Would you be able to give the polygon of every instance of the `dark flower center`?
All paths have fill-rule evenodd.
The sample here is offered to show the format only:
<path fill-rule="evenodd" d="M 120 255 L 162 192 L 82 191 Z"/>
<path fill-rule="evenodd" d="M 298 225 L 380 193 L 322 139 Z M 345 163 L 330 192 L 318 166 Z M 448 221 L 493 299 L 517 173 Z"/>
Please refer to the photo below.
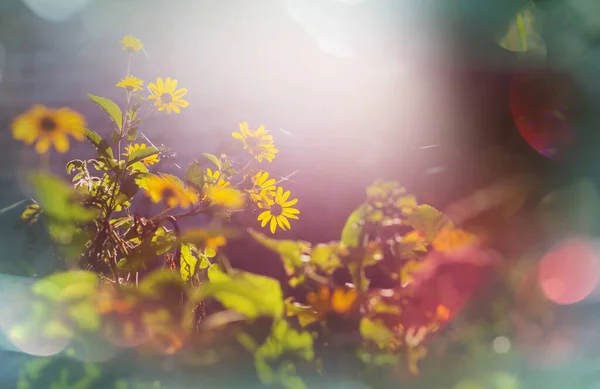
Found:
<path fill-rule="evenodd" d="M 42 130 L 47 132 L 51 132 L 55 130 L 57 126 L 55 120 L 49 117 L 43 117 L 40 122 L 40 126 Z"/>
<path fill-rule="evenodd" d="M 172 188 L 168 187 L 166 188 L 164 188 L 162 192 L 162 196 L 165 201 L 173 197 L 175 197 L 175 192 Z"/>
<path fill-rule="evenodd" d="M 281 205 L 276 203 L 277 204 L 273 204 L 270 208 L 270 212 L 274 217 L 278 216 L 282 214 L 283 208 Z"/>
<path fill-rule="evenodd" d="M 169 93 L 163 93 L 161 96 L 161 100 L 164 104 L 168 104 L 172 102 L 173 100 L 173 98 L 171 94 Z"/>
<path fill-rule="evenodd" d="M 246 143 L 248 147 L 251 151 L 255 152 L 259 151 L 260 143 L 258 137 L 249 137 L 246 139 Z"/>

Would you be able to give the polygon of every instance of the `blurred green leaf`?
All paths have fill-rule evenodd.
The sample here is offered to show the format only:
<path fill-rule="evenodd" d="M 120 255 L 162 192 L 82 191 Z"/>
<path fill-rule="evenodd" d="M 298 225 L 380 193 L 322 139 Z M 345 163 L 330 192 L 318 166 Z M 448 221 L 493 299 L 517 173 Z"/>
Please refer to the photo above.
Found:
<path fill-rule="evenodd" d="M 188 244 L 181 244 L 180 270 L 180 273 L 183 280 L 186 281 L 191 277 L 194 276 L 198 262 L 198 258 L 193 254 L 197 251 L 194 245 Z"/>
<path fill-rule="evenodd" d="M 185 177 L 186 182 L 191 186 L 200 192 L 203 188 L 204 184 L 204 171 L 202 166 L 197 162 L 193 162 L 188 165 L 186 170 Z"/>
<path fill-rule="evenodd" d="M 331 242 L 329 243 L 321 243 L 314 246 L 311 252 L 311 263 L 315 264 L 319 269 L 328 274 L 332 274 L 336 269 L 342 266 L 340 259 L 338 255 L 342 249 L 340 242 Z"/>
<path fill-rule="evenodd" d="M 292 276 L 295 272 L 295 269 L 303 267 L 303 258 L 310 261 L 310 243 L 302 241 L 284 240 L 276 240 L 256 231 L 249 229 L 250 235 L 258 242 L 267 248 L 279 254 L 281 258 L 287 274 Z"/>
<path fill-rule="evenodd" d="M 72 160 L 67 163 L 66 168 L 67 174 L 70 174 L 74 169 L 78 170 L 82 170 L 85 166 L 85 162 L 81 160 L 77 159 L 73 160 Z"/>
<path fill-rule="evenodd" d="M 426 205 L 419 205 L 410 213 L 406 217 L 409 224 L 416 230 L 423 232 L 428 243 L 432 243 L 440 230 L 444 228 L 451 228 L 453 225 L 451 221 L 442 213 L 433 207 Z"/>
<path fill-rule="evenodd" d="M 379 321 L 373 321 L 370 319 L 365 317 L 360 320 L 360 332 L 362 337 L 366 340 L 372 341 L 382 348 L 389 344 L 395 337 L 393 332 L 385 326 L 386 325 Z"/>
<path fill-rule="evenodd" d="M 77 223 L 78 222 L 86 222 L 92 220 L 97 214 L 96 210 L 83 207 L 77 199 L 76 193 L 73 188 L 54 176 L 44 173 L 33 173 L 30 177 L 30 179 L 37 197 L 37 201 L 43 209 L 46 215 L 60 221 Z"/>
<path fill-rule="evenodd" d="M 535 51 L 545 54 L 546 50 L 544 41 L 538 32 L 536 31 L 535 14 L 533 6 L 530 6 L 519 11 L 513 20 L 512 20 L 507 32 L 499 41 L 501 47 L 507 50 L 518 52 Z"/>
<path fill-rule="evenodd" d="M 53 274 L 38 281 L 33 284 L 32 290 L 35 295 L 39 296 L 51 301 L 66 302 L 70 302 L 94 296 L 97 291 L 99 281 L 98 277 L 95 273 L 81 270 L 75 271 L 66 271 Z"/>
<path fill-rule="evenodd" d="M 119 130 L 122 130 L 123 119 L 123 115 L 118 105 L 111 100 L 107 98 L 96 96 L 88 93 L 88 98 L 102 109 L 110 118 L 117 126 Z"/>
<path fill-rule="evenodd" d="M 284 305 L 283 300 L 283 295 L 279 281 L 275 279 L 251 273 L 239 271 L 232 275 L 225 274 L 216 263 L 209 267 L 208 274 L 210 282 L 202 287 L 202 293 L 203 297 L 213 297 L 227 308 L 232 309 L 244 314 L 249 318 L 255 318 L 261 316 L 282 317 Z"/>
<path fill-rule="evenodd" d="M 291 328 L 286 320 L 277 320 L 273 326 L 271 334 L 267 339 L 255 352 L 255 358 L 262 360 L 274 360 L 283 355 L 292 355 L 308 361 L 314 359 L 313 338 L 309 332 L 301 331 Z"/>
<path fill-rule="evenodd" d="M 361 243 L 361 237 L 363 232 L 364 226 L 364 219 L 366 215 L 367 211 L 367 205 L 363 204 L 352 213 L 347 220 L 343 228 L 341 236 L 341 241 L 346 247 L 353 248 L 358 247 Z"/>
<path fill-rule="evenodd" d="M 211 154 L 207 153 L 203 153 L 203 156 L 210 160 L 212 162 L 217 166 L 218 170 L 221 170 L 221 161 L 215 156 Z"/>

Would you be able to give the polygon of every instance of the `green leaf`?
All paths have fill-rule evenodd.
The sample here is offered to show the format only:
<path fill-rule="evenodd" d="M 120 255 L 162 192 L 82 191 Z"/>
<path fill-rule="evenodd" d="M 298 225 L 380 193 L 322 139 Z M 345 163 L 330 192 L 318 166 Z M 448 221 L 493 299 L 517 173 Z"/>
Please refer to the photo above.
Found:
<path fill-rule="evenodd" d="M 352 213 L 347 220 L 341 234 L 341 242 L 347 247 L 353 248 L 358 247 L 361 243 L 361 239 L 365 223 L 364 221 L 367 211 L 367 205 L 363 204 Z"/>
<path fill-rule="evenodd" d="M 380 321 L 373 321 L 370 319 L 365 317 L 361 319 L 359 329 L 362 337 L 366 340 L 372 341 L 382 348 L 389 344 L 395 337 L 394 333 L 389 329 Z"/>
<path fill-rule="evenodd" d="M 143 160 L 151 156 L 159 154 L 159 152 L 162 150 L 153 146 L 147 146 L 146 148 L 137 150 L 132 152 L 128 157 L 128 161 L 127 166 L 133 165 L 132 164 Z"/>
<path fill-rule="evenodd" d="M 340 242 L 333 242 L 329 243 L 322 243 L 318 244 L 312 249 L 311 256 L 311 263 L 315 264 L 319 269 L 328 274 L 330 274 L 338 268 L 342 266 L 340 259 L 338 255 L 342 249 Z"/>
<path fill-rule="evenodd" d="M 451 221 L 442 213 L 433 207 L 426 205 L 419 205 L 418 207 L 406 216 L 408 223 L 416 230 L 423 232 L 428 243 L 432 243 L 439 231 L 444 228 L 450 228 L 453 226 Z"/>
<path fill-rule="evenodd" d="M 221 169 L 221 161 L 215 156 L 211 154 L 207 153 L 203 153 L 204 158 L 205 157 L 215 164 L 220 171 Z"/>
<path fill-rule="evenodd" d="M 204 185 L 204 169 L 199 163 L 194 161 L 188 165 L 185 175 L 185 179 L 188 184 L 196 189 L 196 190 L 201 191 Z"/>
<path fill-rule="evenodd" d="M 92 331 L 98 329 L 100 325 L 100 317 L 93 301 L 90 298 L 90 300 L 71 305 L 68 309 L 69 316 L 75 323 L 78 327 L 85 330 Z"/>
<path fill-rule="evenodd" d="M 127 136 L 128 142 L 133 142 L 137 139 L 139 131 L 139 128 L 137 127 L 131 127 L 127 132 Z"/>
<path fill-rule="evenodd" d="M 259 243 L 260 243 L 267 248 L 279 254 L 283 263 L 285 270 L 288 275 L 293 275 L 296 269 L 304 267 L 303 257 L 304 258 L 309 261 L 311 244 L 303 241 L 283 240 L 276 240 L 256 231 L 249 229 L 249 234 Z"/>
<path fill-rule="evenodd" d="M 171 250 L 173 246 L 177 240 L 175 233 L 172 231 L 168 230 L 164 227 L 159 227 L 156 231 L 152 239 L 153 244 L 157 255 L 161 255 Z"/>
<path fill-rule="evenodd" d="M 101 108 L 110 118 L 117 126 L 119 130 L 122 130 L 123 119 L 123 115 L 119 106 L 110 99 L 88 94 L 88 98 Z"/>
<path fill-rule="evenodd" d="M 273 326 L 271 334 L 261 346 L 255 351 L 255 358 L 262 360 L 275 360 L 283 355 L 293 355 L 307 361 L 314 359 L 313 338 L 309 332 L 303 331 L 299 331 L 290 327 L 286 320 L 277 320 Z"/>
<path fill-rule="evenodd" d="M 507 50 L 518 52 L 536 51 L 542 54 L 546 53 L 545 43 L 543 39 L 535 29 L 535 16 L 533 7 L 527 7 L 518 12 L 514 19 L 512 20 L 507 32 L 499 41 L 500 46 Z"/>
<path fill-rule="evenodd" d="M 95 209 L 84 208 L 81 203 L 77 201 L 76 194 L 72 187 L 68 185 L 61 180 L 51 175 L 43 173 L 33 173 L 30 177 L 31 182 L 37 197 L 37 201 L 44 210 L 46 215 L 57 220 L 67 222 L 86 222 L 92 220 L 97 214 Z"/>
<path fill-rule="evenodd" d="M 67 163 L 66 168 L 67 174 L 71 174 L 71 173 L 74 169 L 77 170 L 81 170 L 85 168 L 85 162 L 81 160 L 77 159 L 73 160 L 72 160 Z"/>
<path fill-rule="evenodd" d="M 107 158 L 109 160 L 114 160 L 114 156 L 113 151 L 109 143 L 105 140 L 99 135 L 97 133 L 86 128 L 84 128 L 84 134 L 87 139 L 92 143 L 97 150 L 99 157 Z"/>
<path fill-rule="evenodd" d="M 278 317 L 282 316 L 284 307 L 282 290 L 278 280 L 268 277 L 240 271 L 232 275 L 225 274 L 215 263 L 209 267 L 208 275 L 210 282 L 202 287 L 202 293 L 203 297 L 213 297 L 227 308 L 232 309 L 245 315 L 249 318 L 256 318 L 261 316 Z"/>
<path fill-rule="evenodd" d="M 76 301 L 94 296 L 96 293 L 99 280 L 96 274 L 92 272 L 79 270 L 77 271 L 66 271 L 53 274 L 34 283 L 32 287 L 32 292 L 38 296 L 51 301 L 64 302 Z"/>
<path fill-rule="evenodd" d="M 115 144 L 116 146 L 121 139 L 121 135 L 119 131 L 120 130 L 114 129 L 111 134 L 111 139 L 114 145 Z"/>
<path fill-rule="evenodd" d="M 297 375 L 295 365 L 289 361 L 285 361 L 278 367 L 277 374 L 279 381 L 286 389 L 306 389 L 307 387 L 302 378 Z"/>
<path fill-rule="evenodd" d="M 180 269 L 180 273 L 183 280 L 186 281 L 193 276 L 194 276 L 198 262 L 198 258 L 192 253 L 197 251 L 194 245 L 188 244 L 182 244 L 181 246 Z"/>

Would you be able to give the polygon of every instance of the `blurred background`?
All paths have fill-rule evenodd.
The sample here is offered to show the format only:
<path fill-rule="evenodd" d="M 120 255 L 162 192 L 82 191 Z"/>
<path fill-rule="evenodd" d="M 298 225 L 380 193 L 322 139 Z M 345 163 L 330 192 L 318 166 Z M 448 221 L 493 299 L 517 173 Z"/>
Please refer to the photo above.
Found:
<path fill-rule="evenodd" d="M 133 74 L 145 80 L 174 76 L 187 89 L 190 106 L 179 115 L 159 115 L 142 131 L 155 142 L 176 150 L 182 166 L 204 152 L 228 151 L 232 147 L 231 134 L 245 120 L 254 128 L 264 124 L 274 136 L 280 152 L 272 169 L 280 178 L 296 172 L 285 185 L 299 198 L 303 219 L 283 236 L 315 242 L 336 239 L 349 213 L 364 200 L 364 188 L 377 178 L 396 179 L 420 200 L 441 209 L 454 210 L 476 192 L 515 174 L 524 175 L 536 194 L 524 207 L 530 210 L 549 192 L 585 181 L 585 191 L 569 197 L 588 219 L 596 220 L 595 190 L 600 180 L 598 169 L 600 78 L 600 3 L 594 0 L 493 1 L 459 0 L 0 0 L 0 163 L 0 229 L 0 273 L 28 277 L 47 274 L 57 266 L 49 254 L 38 251 L 16 224 L 21 210 L 10 206 L 29 196 L 22 179 L 23 172 L 38 163 L 36 155 L 12 139 L 9 127 L 13 117 L 37 103 L 58 107 L 66 104 L 86 114 L 91 128 L 102 126 L 106 119 L 85 97 L 88 92 L 120 101 L 122 96 L 114 85 L 126 74 L 126 57 L 120 54 L 119 40 L 128 33 L 143 40 L 145 54 L 133 57 Z M 561 373 L 539 372 L 529 380 L 523 371 L 521 388 L 600 388 L 599 368 L 572 354 L 558 365 Z M 544 48 L 533 53 L 500 45 L 518 11 L 535 4 L 535 42 Z M 496 232 L 501 251 L 549 250 L 550 244 L 529 235 L 531 218 L 523 217 Z M 273 276 L 283 275 L 277 259 L 242 240 L 228 249 L 235 265 Z M 570 317 L 568 328 L 581 345 L 598 340 L 592 333 L 598 321 L 596 300 L 562 314 Z M 1 354 L 0 385 L 14 388 L 11 364 L 20 359 Z M 66 161 L 86 151 L 76 149 L 67 156 L 53 154 L 53 164 L 59 172 Z M 0 285 L 0 295 L 14 289 L 14 277 Z M 589 227 L 586 238 L 594 239 L 594 227 Z M 577 261 L 565 265 L 567 270 L 579 266 Z M 499 238 L 510 231 L 512 242 Z"/>

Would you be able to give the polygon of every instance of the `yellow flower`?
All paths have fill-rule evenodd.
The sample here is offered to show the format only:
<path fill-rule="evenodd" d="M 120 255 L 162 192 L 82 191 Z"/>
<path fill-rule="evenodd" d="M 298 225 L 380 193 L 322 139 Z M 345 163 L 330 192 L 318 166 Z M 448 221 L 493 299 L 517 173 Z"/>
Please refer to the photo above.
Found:
<path fill-rule="evenodd" d="M 221 174 L 221 172 L 217 170 L 213 172 L 210 168 L 207 168 L 205 176 L 205 181 L 203 189 L 204 197 L 203 195 L 203 200 L 207 200 L 214 204 L 222 206 L 229 209 L 239 209 L 243 207 L 245 202 L 245 197 L 243 193 L 235 189 L 229 188 L 230 184 Z"/>
<path fill-rule="evenodd" d="M 121 41 L 123 51 L 124 50 L 130 53 L 133 52 L 139 51 L 143 49 L 143 46 L 140 40 L 130 35 L 126 35 Z"/>
<path fill-rule="evenodd" d="M 267 130 L 265 130 L 264 126 L 260 126 L 256 131 L 249 130 L 248 123 L 244 122 L 239 124 L 240 132 L 233 132 L 231 136 L 241 141 L 244 145 L 244 149 L 248 151 L 252 156 L 260 162 L 265 159 L 271 163 L 278 151 L 274 146 L 273 136 L 269 135 Z"/>
<path fill-rule="evenodd" d="M 126 153 L 123 153 L 123 156 L 128 157 L 133 153 L 137 151 L 146 149 L 148 145 L 144 144 L 130 144 L 132 145 L 126 147 Z M 155 154 L 143 159 L 141 162 L 146 166 L 149 166 L 159 162 L 159 158 L 157 154 Z"/>
<path fill-rule="evenodd" d="M 257 220 L 261 222 L 261 226 L 264 227 L 270 222 L 270 230 L 273 234 L 278 226 L 283 230 L 290 229 L 291 227 L 287 218 L 298 219 L 299 210 L 291 207 L 299 201 L 295 199 L 288 201 L 290 195 L 290 191 L 283 192 L 282 188 L 278 186 L 276 194 L 274 199 L 262 204 L 262 207 L 268 207 L 268 210 L 264 211 L 258 216 Z"/>
<path fill-rule="evenodd" d="M 269 173 L 267 172 L 259 171 L 256 175 L 252 177 L 252 181 L 253 185 L 251 189 L 247 190 L 252 200 L 257 203 L 266 201 L 273 198 L 275 195 L 275 179 L 269 179 Z"/>
<path fill-rule="evenodd" d="M 183 208 L 187 208 L 195 202 L 197 198 L 195 194 L 184 187 L 183 184 L 174 177 L 170 176 L 152 176 L 147 178 L 145 184 L 146 193 L 154 203 L 158 204 L 162 202 L 171 208 L 179 206 Z"/>
<path fill-rule="evenodd" d="M 40 105 L 36 105 L 28 111 L 17 117 L 12 124 L 13 137 L 18 140 L 22 140 L 29 145 L 37 141 L 35 149 L 38 153 L 43 154 L 47 152 L 52 143 L 55 149 L 61 153 L 68 151 L 69 147 L 69 143 L 67 135 L 69 135 L 81 142 L 84 138 L 83 130 L 86 124 L 86 118 L 70 108 L 64 107 L 57 109 L 53 109 Z"/>
<path fill-rule="evenodd" d="M 152 83 L 148 84 L 148 89 L 153 93 L 148 98 L 151 100 L 155 100 L 154 105 L 158 107 L 158 111 L 163 111 L 165 108 L 169 114 L 173 111 L 176 113 L 180 113 L 180 107 L 184 108 L 188 106 L 188 102 L 181 98 L 187 94 L 187 89 L 183 88 L 177 89 L 177 80 L 169 78 L 163 81 L 163 78 L 157 78 L 156 84 Z"/>
<path fill-rule="evenodd" d="M 226 188 L 215 186 L 209 186 L 206 192 L 205 197 L 209 199 L 212 204 L 219 205 L 225 208 L 230 209 L 239 209 L 243 207 L 245 203 L 245 197 L 243 193 L 235 189 L 231 188 Z"/>
<path fill-rule="evenodd" d="M 217 170 L 213 172 L 210 168 L 207 168 L 207 170 L 205 176 L 205 188 L 209 186 L 215 186 L 221 188 L 225 188 L 229 186 L 230 182 L 225 179 L 225 178 L 221 176 L 221 172 Z"/>
<path fill-rule="evenodd" d="M 123 88 L 131 92 L 139 91 L 142 90 L 143 81 L 133 76 L 129 75 L 124 79 L 122 80 L 115 86 Z"/>

